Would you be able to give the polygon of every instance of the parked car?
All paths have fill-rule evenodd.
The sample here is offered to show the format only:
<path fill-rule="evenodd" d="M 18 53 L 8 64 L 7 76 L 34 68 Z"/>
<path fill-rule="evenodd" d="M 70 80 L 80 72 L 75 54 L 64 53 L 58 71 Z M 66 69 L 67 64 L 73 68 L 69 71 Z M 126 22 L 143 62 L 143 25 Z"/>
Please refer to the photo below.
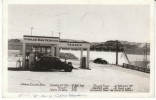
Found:
<path fill-rule="evenodd" d="M 103 58 L 97 58 L 92 62 L 100 64 L 108 64 L 108 62 L 107 61 L 102 59 Z"/>
<path fill-rule="evenodd" d="M 35 62 L 31 64 L 30 69 L 31 70 L 44 70 L 57 69 L 62 70 L 62 69 L 66 71 L 67 72 L 71 72 L 73 68 L 72 63 L 71 62 L 65 63 L 67 62 L 63 62 L 59 59 L 61 58 L 49 56 L 42 56 L 40 59 Z"/>

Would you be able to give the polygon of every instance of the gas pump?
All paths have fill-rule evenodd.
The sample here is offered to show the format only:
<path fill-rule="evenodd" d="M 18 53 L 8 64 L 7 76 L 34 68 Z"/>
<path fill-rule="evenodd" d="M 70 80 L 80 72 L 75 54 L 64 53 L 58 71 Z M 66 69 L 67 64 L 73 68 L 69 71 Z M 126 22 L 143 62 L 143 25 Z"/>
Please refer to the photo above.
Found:
<path fill-rule="evenodd" d="M 32 51 L 32 53 L 30 53 L 29 58 L 29 67 L 30 69 L 32 65 L 30 64 L 34 63 L 35 59 L 35 55 Z"/>

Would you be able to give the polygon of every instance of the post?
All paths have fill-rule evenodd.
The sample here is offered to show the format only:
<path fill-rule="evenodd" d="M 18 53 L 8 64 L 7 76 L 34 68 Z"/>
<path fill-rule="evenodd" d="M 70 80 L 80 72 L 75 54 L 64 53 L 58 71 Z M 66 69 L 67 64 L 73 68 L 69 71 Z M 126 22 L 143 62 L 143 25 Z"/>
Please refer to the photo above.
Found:
<path fill-rule="evenodd" d="M 116 42 L 116 65 L 118 65 L 118 48 L 119 50 L 118 45 L 118 39 Z"/>
<path fill-rule="evenodd" d="M 32 37 L 32 33 L 33 27 L 31 27 L 31 35 Z"/>
<path fill-rule="evenodd" d="M 87 48 L 87 65 L 86 63 L 87 67 L 86 65 L 87 69 L 89 69 L 89 61 L 90 55 L 89 57 L 90 53 L 90 48 Z"/>
<path fill-rule="evenodd" d="M 59 34 L 59 40 L 60 42 L 61 34 L 60 36 L 61 32 L 57 33 Z"/>
<path fill-rule="evenodd" d="M 51 55 L 54 56 L 54 46 L 51 46 Z"/>
<path fill-rule="evenodd" d="M 59 48 L 59 44 L 57 44 L 56 49 L 56 56 L 59 57 L 59 52 L 60 52 Z"/>
<path fill-rule="evenodd" d="M 26 44 L 27 43 L 23 42 L 23 46 L 22 57 L 22 69 L 25 69 L 25 54 L 26 48 Z"/>
<path fill-rule="evenodd" d="M 59 31 L 59 42 L 56 46 L 56 56 L 59 57 L 60 50 L 59 47 L 60 39 L 60 35 L 61 33 Z"/>
<path fill-rule="evenodd" d="M 144 67 L 147 67 L 147 43 L 145 44 L 144 55 Z"/>
<path fill-rule="evenodd" d="M 52 38 L 53 36 L 53 30 L 52 32 Z"/>
<path fill-rule="evenodd" d="M 81 49 L 80 60 L 80 68 L 82 64 L 83 50 L 83 49 Z"/>

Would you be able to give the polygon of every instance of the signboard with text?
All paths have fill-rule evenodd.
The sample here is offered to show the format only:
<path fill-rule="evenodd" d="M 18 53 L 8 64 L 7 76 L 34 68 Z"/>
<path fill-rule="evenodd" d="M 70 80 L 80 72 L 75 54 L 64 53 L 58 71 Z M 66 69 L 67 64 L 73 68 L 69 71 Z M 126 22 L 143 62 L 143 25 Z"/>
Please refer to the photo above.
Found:
<path fill-rule="evenodd" d="M 60 42 L 59 45 L 59 47 L 66 48 L 90 48 L 90 44 L 88 43 L 72 43 Z"/>
<path fill-rule="evenodd" d="M 59 42 L 59 38 L 52 38 L 46 37 L 48 38 L 44 37 L 32 37 L 34 36 L 30 37 L 31 36 L 28 37 L 24 36 L 23 39 L 24 37 L 23 42 L 30 43 L 37 43 L 50 44 L 58 44 Z"/>

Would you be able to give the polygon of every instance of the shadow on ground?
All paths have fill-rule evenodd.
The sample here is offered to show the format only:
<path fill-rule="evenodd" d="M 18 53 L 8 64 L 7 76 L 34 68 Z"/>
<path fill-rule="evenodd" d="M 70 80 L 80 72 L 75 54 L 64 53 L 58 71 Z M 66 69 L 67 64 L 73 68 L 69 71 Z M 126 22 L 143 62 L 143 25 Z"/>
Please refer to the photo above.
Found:
<path fill-rule="evenodd" d="M 8 70 L 15 71 L 28 71 L 30 70 L 25 70 L 21 68 L 17 68 L 9 67 Z"/>
<path fill-rule="evenodd" d="M 51 69 L 49 70 L 35 70 L 31 72 L 66 72 L 63 70 L 59 70 Z M 8 70 L 13 71 L 30 71 L 28 68 L 27 70 L 20 68 L 15 68 L 9 67 Z M 78 70 L 78 68 L 73 68 L 73 70 Z"/>

